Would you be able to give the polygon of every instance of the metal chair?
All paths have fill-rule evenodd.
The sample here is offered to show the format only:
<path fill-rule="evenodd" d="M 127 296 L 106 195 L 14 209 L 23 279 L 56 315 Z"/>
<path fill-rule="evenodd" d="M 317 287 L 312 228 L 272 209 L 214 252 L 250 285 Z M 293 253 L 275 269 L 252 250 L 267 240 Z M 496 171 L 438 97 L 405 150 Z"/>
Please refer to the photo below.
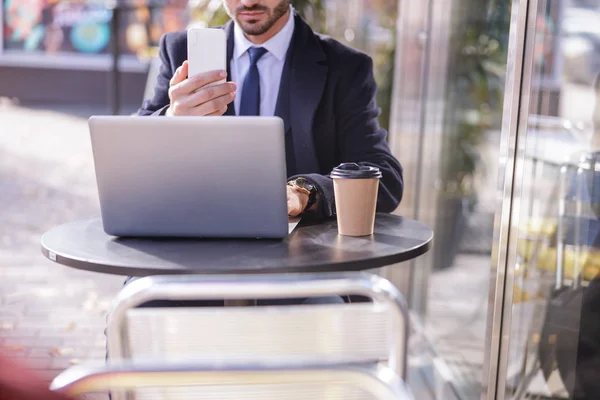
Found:
<path fill-rule="evenodd" d="M 163 276 L 143 278 L 129 284 L 120 293 L 110 316 L 107 331 L 110 361 L 114 364 L 127 361 L 179 362 L 187 361 L 220 368 L 235 365 L 260 365 L 268 368 L 279 365 L 313 365 L 322 366 L 359 364 L 368 365 L 385 364 L 402 379 L 406 370 L 406 349 L 408 333 L 408 313 L 403 297 L 389 281 L 374 274 L 347 274 L 238 276 Z M 204 300 L 222 298 L 233 300 L 256 299 L 277 299 L 340 295 L 359 295 L 371 298 L 372 303 L 246 307 L 190 308 L 135 308 L 145 303 L 156 300 Z"/>
<path fill-rule="evenodd" d="M 55 379 L 50 389 L 74 397 L 106 390 L 135 390 L 136 399 L 152 400 L 156 399 L 199 400 L 205 399 L 240 398 L 251 400 L 287 399 L 294 400 L 409 400 L 413 398 L 409 390 L 393 371 L 383 366 L 347 366 L 343 365 L 319 366 L 290 366 L 282 365 L 270 367 L 260 366 L 231 366 L 225 369 L 215 369 L 214 366 L 194 364 L 162 365 L 135 362 L 94 368 L 95 367 L 78 366 L 70 368 Z M 191 385 L 195 390 L 188 390 Z"/>

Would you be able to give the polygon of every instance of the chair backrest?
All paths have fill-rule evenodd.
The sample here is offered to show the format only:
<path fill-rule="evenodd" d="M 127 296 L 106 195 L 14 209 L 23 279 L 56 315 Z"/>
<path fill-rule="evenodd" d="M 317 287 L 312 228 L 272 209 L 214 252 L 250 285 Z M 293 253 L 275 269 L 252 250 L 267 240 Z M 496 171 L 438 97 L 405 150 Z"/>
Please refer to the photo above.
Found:
<path fill-rule="evenodd" d="M 391 356 L 390 351 L 401 332 L 394 327 L 400 326 L 398 319 L 387 305 L 365 304 L 272 307 L 236 307 L 231 310 L 199 309 L 136 309 L 128 312 L 128 338 L 131 359 L 158 359 L 175 360 L 190 359 L 217 364 L 239 362 L 270 364 L 277 363 L 283 356 L 288 361 L 313 364 L 387 362 Z"/>
<path fill-rule="evenodd" d="M 52 382 L 51 389 L 75 397 L 95 392 L 111 390 L 126 390 L 134 392 L 136 400 L 176 399 L 181 400 L 223 399 L 276 400 L 284 399 L 299 400 L 409 400 L 413 398 L 409 390 L 393 371 L 381 366 L 311 366 L 297 367 L 282 365 L 271 368 L 263 366 L 245 367 L 233 367 L 215 370 L 214 367 L 198 364 L 177 364 L 160 365 L 137 362 L 117 365 L 109 365 L 97 368 L 86 366 L 78 366 L 70 368 L 61 374 Z"/>
<path fill-rule="evenodd" d="M 299 275 L 230 277 L 182 276 L 143 278 L 128 285 L 119 296 L 109 319 L 108 332 L 109 356 L 111 360 L 135 359 L 176 360 L 191 359 L 216 365 L 243 363 L 269 365 L 282 361 L 318 365 L 337 363 L 385 363 L 403 378 L 405 373 L 408 315 L 404 301 L 398 290 L 387 280 L 371 274 L 324 274 L 315 276 Z M 253 307 L 185 308 L 135 308 L 141 304 L 155 300 L 256 299 L 290 298 L 350 294 L 365 296 L 372 299 L 373 303 Z"/>

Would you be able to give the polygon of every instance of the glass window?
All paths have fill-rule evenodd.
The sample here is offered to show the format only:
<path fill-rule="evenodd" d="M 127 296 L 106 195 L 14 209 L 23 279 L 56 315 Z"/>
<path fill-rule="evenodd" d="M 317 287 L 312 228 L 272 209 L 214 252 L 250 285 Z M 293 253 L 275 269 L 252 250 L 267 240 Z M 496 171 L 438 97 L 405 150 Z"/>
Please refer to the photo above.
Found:
<path fill-rule="evenodd" d="M 410 276 L 397 276 L 393 281 L 404 290 L 413 313 L 413 332 L 411 343 L 409 382 L 419 399 L 477 399 L 481 397 L 486 347 L 486 334 L 492 250 L 496 207 L 503 104 L 511 9 L 509 0 L 442 0 L 430 2 L 401 2 L 399 13 L 396 77 L 397 81 L 393 98 L 392 137 L 393 149 L 405 168 L 406 190 L 399 214 L 420 220 L 434 229 L 434 246 L 427 255 L 419 258 L 408 268 Z M 401 285 L 408 280 L 410 285 Z"/>
<path fill-rule="evenodd" d="M 549 398 L 600 399 L 600 250 L 600 137 L 598 133 L 600 111 L 598 104 L 600 65 L 600 4 L 596 1 L 575 0 L 569 1 L 539 0 L 535 29 L 526 33 L 533 42 L 532 57 L 525 62 L 533 66 L 529 97 L 521 97 L 522 112 L 527 112 L 526 125 L 519 130 L 520 164 L 523 176 L 517 176 L 521 194 L 513 200 L 513 213 L 518 223 L 517 242 L 517 264 L 507 266 L 514 269 L 510 340 L 505 344 L 508 348 L 508 366 L 505 389 L 507 398 Z M 530 78 L 524 73 L 524 81 Z"/>

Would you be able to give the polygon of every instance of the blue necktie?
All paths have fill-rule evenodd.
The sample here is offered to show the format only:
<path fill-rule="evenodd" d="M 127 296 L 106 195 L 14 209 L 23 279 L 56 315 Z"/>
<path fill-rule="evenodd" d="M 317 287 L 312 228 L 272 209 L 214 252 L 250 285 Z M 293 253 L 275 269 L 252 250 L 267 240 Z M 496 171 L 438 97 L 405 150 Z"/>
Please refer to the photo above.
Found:
<path fill-rule="evenodd" d="M 242 96 L 239 115 L 242 116 L 256 116 L 260 115 L 260 77 L 257 63 L 262 56 L 268 51 L 262 47 L 252 47 L 247 50 L 250 58 L 250 67 L 244 81 L 242 91 Z"/>

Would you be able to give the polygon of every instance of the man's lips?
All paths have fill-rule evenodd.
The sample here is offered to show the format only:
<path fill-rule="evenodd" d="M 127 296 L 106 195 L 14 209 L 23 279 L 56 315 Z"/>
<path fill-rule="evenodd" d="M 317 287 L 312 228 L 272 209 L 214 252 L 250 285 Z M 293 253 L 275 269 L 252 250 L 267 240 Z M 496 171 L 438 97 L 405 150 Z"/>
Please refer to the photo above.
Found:
<path fill-rule="evenodd" d="M 262 17 L 265 13 L 264 11 L 246 11 L 239 13 L 239 16 L 245 19 L 254 19 Z"/>

